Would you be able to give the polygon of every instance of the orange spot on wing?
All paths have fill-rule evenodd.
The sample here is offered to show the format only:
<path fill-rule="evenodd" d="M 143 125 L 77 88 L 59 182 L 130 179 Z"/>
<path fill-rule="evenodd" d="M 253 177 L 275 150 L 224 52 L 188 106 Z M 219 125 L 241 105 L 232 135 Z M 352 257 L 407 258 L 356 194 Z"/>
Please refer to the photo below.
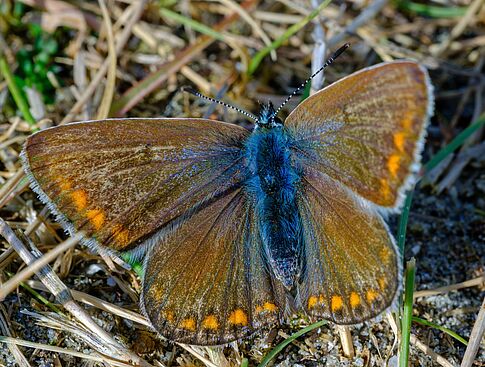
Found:
<path fill-rule="evenodd" d="M 248 318 L 245 312 L 241 309 L 236 309 L 230 314 L 229 319 L 229 323 L 234 325 L 238 325 L 245 326 L 248 324 Z"/>
<path fill-rule="evenodd" d="M 351 292 L 350 299 L 350 304 L 352 308 L 354 308 L 360 305 L 361 302 L 360 297 L 356 292 Z"/>
<path fill-rule="evenodd" d="M 405 140 L 405 133 L 403 132 L 398 132 L 393 135 L 393 139 L 395 147 L 396 147 L 399 152 L 404 152 Z"/>
<path fill-rule="evenodd" d="M 188 318 L 181 321 L 180 326 L 182 328 L 191 331 L 195 331 L 196 329 L 196 323 L 194 318 Z"/>
<path fill-rule="evenodd" d="M 387 167 L 392 177 L 395 178 L 397 177 L 397 174 L 400 167 L 400 156 L 397 154 L 392 154 L 388 159 L 387 163 Z"/>
<path fill-rule="evenodd" d="M 379 180 L 380 184 L 380 191 L 381 195 L 385 198 L 389 198 L 389 197 L 391 194 L 390 188 L 389 184 L 386 179 L 382 178 Z"/>
<path fill-rule="evenodd" d="M 332 312 L 335 312 L 339 310 L 343 307 L 343 301 L 341 296 L 334 295 L 331 299 L 331 308 Z"/>
<path fill-rule="evenodd" d="M 113 228 L 112 232 L 115 239 L 118 244 L 123 246 L 128 244 L 129 242 L 129 232 L 126 228 L 125 230 L 122 225 L 116 224 Z"/>
<path fill-rule="evenodd" d="M 81 211 L 85 209 L 87 205 L 87 195 L 85 191 L 81 189 L 73 191 L 70 195 L 78 211 Z"/>
<path fill-rule="evenodd" d="M 379 285 L 382 290 L 385 288 L 386 284 L 387 283 L 385 279 L 381 277 L 381 278 L 378 279 Z"/>
<path fill-rule="evenodd" d="M 366 293 L 366 298 L 369 303 L 371 303 L 378 297 L 378 293 L 373 290 L 368 290 Z"/>
<path fill-rule="evenodd" d="M 388 247 L 384 247 L 380 249 L 379 253 L 379 257 L 384 263 L 388 263 L 390 259 L 391 255 L 391 251 Z"/>
<path fill-rule="evenodd" d="M 105 221 L 105 217 L 104 212 L 98 209 L 94 209 L 92 210 L 88 210 L 86 214 L 86 216 L 90 221 L 96 230 L 99 230 L 103 225 Z"/>
<path fill-rule="evenodd" d="M 206 329 L 208 329 L 217 330 L 219 327 L 219 323 L 215 315 L 209 315 L 205 317 L 202 323 L 202 327 Z"/>
<path fill-rule="evenodd" d="M 166 310 L 165 312 L 164 310 L 164 315 L 167 321 L 168 321 L 172 323 L 173 323 L 174 319 L 174 312 L 170 310 Z"/>
<path fill-rule="evenodd" d="M 314 307 L 315 307 L 318 302 L 318 298 L 315 296 L 310 296 L 308 299 L 308 309 L 310 309 Z"/>
<path fill-rule="evenodd" d="M 414 117 L 414 113 L 413 113 L 410 108 L 405 114 L 402 120 L 401 125 L 404 129 L 405 130 L 412 130 L 412 128 Z"/>
<path fill-rule="evenodd" d="M 278 308 L 274 303 L 269 302 L 265 302 L 263 306 L 263 308 L 265 311 L 272 312 L 276 312 Z"/>

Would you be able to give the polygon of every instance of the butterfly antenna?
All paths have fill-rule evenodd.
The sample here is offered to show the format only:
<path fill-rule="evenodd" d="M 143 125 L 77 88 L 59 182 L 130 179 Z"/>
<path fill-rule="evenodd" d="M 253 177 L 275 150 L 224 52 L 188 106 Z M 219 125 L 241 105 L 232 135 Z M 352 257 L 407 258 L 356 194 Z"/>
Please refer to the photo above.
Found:
<path fill-rule="evenodd" d="M 350 47 L 350 43 L 346 43 L 335 52 L 332 56 L 328 58 L 324 65 L 315 72 L 301 84 L 298 88 L 294 90 L 276 110 L 273 116 L 277 116 L 280 110 L 289 102 L 291 98 L 295 95 L 309 83 L 315 76 L 321 72 L 327 67 L 333 63 L 346 49 Z"/>
<path fill-rule="evenodd" d="M 190 87 L 186 86 L 184 86 L 180 88 L 184 92 L 186 92 L 203 99 L 205 99 L 212 102 L 217 103 L 223 106 L 234 110 L 242 114 L 251 119 L 256 123 L 260 120 L 256 117 L 256 116 L 237 107 L 228 104 L 224 102 L 204 95 Z"/>

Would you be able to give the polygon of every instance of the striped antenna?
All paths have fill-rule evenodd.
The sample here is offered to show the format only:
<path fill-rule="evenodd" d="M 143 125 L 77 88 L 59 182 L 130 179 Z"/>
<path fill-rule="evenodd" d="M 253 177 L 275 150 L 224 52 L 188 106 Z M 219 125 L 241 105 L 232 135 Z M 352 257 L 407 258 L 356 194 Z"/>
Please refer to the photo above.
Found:
<path fill-rule="evenodd" d="M 224 102 L 204 95 L 190 87 L 186 86 L 182 86 L 184 87 L 181 87 L 181 91 L 189 93 L 200 98 L 205 99 L 212 102 L 217 103 L 228 108 L 230 108 L 242 114 L 251 119 L 256 123 L 258 123 L 259 119 L 254 115 L 239 108 L 228 104 Z"/>
<path fill-rule="evenodd" d="M 277 116 L 280 110 L 288 103 L 291 98 L 295 95 L 302 89 L 318 74 L 323 71 L 323 70 L 334 62 L 336 58 L 338 58 L 346 49 L 350 47 L 350 43 L 346 43 L 341 47 L 330 57 L 326 61 L 323 66 L 314 73 L 307 79 L 296 89 L 288 96 L 285 100 L 276 110 L 273 116 Z"/>

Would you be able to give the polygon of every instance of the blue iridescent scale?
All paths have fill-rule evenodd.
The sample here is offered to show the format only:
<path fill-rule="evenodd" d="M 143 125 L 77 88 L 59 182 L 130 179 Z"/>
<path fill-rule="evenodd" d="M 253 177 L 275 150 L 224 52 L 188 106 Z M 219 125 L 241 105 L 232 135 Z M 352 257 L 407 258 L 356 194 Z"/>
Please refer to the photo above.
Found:
<path fill-rule="evenodd" d="M 257 128 L 247 140 L 245 151 L 250 177 L 244 184 L 246 190 L 254 202 L 256 214 L 268 267 L 287 289 L 292 290 L 300 278 L 304 267 L 300 255 L 304 246 L 301 221 L 297 205 L 297 197 L 300 189 L 302 173 L 294 163 L 292 156 L 294 140 L 287 130 L 281 125 L 271 128 Z"/>

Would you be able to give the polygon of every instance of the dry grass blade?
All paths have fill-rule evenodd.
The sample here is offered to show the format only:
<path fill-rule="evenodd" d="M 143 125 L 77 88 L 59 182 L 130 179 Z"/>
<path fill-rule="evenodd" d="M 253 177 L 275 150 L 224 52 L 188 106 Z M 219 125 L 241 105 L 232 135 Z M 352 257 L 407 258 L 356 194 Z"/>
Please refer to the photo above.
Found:
<path fill-rule="evenodd" d="M 39 350 L 52 351 L 57 353 L 61 353 L 66 354 L 77 357 L 83 359 L 96 362 L 105 362 L 106 360 L 102 357 L 90 355 L 83 352 L 79 352 L 72 350 L 53 346 L 46 344 L 38 343 L 11 337 L 0 336 L 0 342 L 7 343 L 10 347 L 10 345 L 17 346 L 22 346 L 30 348 L 34 348 Z M 118 364 L 112 364 L 121 367 L 133 366 L 131 364 L 122 363 Z"/>
<path fill-rule="evenodd" d="M 0 301 L 3 301 L 7 295 L 17 287 L 23 281 L 29 278 L 54 259 L 63 252 L 76 245 L 82 238 L 84 234 L 81 232 L 65 241 L 43 256 L 32 263 L 26 268 L 4 283 L 0 288 Z M 8 235 L 5 227 L 8 225 L 0 218 L 0 233 L 7 239 Z"/>
<path fill-rule="evenodd" d="M 430 347 L 420 340 L 413 334 L 411 334 L 410 337 L 411 344 L 415 346 L 427 355 L 434 361 L 440 365 L 440 366 L 447 367 L 457 367 L 448 361 L 448 360 L 432 350 Z"/>
<path fill-rule="evenodd" d="M 232 10 L 238 13 L 240 17 L 244 20 L 252 27 L 254 32 L 260 37 L 267 46 L 271 45 L 271 41 L 269 37 L 259 25 L 251 16 L 247 11 L 234 1 L 230 0 L 209 0 L 211 1 L 215 1 L 219 2 L 223 4 Z M 276 50 L 271 50 L 270 54 L 273 61 L 276 61 L 277 57 Z"/>
<path fill-rule="evenodd" d="M 452 41 L 458 37 L 462 34 L 468 25 L 473 19 L 478 11 L 482 8 L 485 3 L 484 0 L 474 0 L 469 6 L 464 16 L 460 18 L 459 22 L 456 25 L 451 31 L 448 37 L 443 40 L 437 47 L 431 50 L 432 54 L 436 57 L 440 56 L 450 45 Z"/>
<path fill-rule="evenodd" d="M 418 291 L 414 293 L 414 298 L 430 296 L 440 294 L 447 293 L 454 290 L 458 290 L 464 288 L 477 286 L 479 287 L 485 285 L 485 274 L 483 274 L 476 278 L 465 281 L 447 286 L 441 287 L 434 289 L 428 290 Z"/>
<path fill-rule="evenodd" d="M 6 338 L 11 337 L 12 335 L 8 313 L 3 304 L 0 304 L 0 335 L 2 335 Z M 17 364 L 21 367 L 32 367 L 28 360 L 25 356 L 20 348 L 15 344 L 8 344 L 8 348 L 14 357 Z M 15 338 L 10 338 L 15 340 Z"/>
<path fill-rule="evenodd" d="M 478 314 L 473 328 L 469 339 L 469 343 L 462 361 L 461 367 L 471 367 L 475 360 L 475 356 L 476 356 L 481 345 L 482 345 L 482 349 L 485 349 L 485 345 L 483 345 L 483 339 L 485 332 L 485 298 L 484 298 Z"/>
<path fill-rule="evenodd" d="M 111 103 L 113 99 L 116 77 L 116 65 L 117 65 L 115 44 L 113 30 L 111 20 L 104 0 L 98 0 L 102 11 L 104 22 L 106 29 L 107 35 L 108 51 L 108 60 L 109 64 L 107 72 L 107 78 L 104 92 L 102 100 L 97 115 L 97 119 L 103 119 L 108 117 L 111 106 Z"/>
<path fill-rule="evenodd" d="M 105 343 L 100 346 L 105 346 L 102 354 L 108 355 L 113 354 L 123 359 L 128 359 L 136 362 L 143 366 L 150 366 L 147 362 L 127 350 L 98 325 L 92 319 L 73 299 L 68 289 L 60 280 L 48 265 L 45 265 L 39 269 L 39 277 L 49 290 L 78 321 L 87 328 L 91 330 L 94 335 Z M 28 265 L 36 262 L 36 258 L 32 253 L 37 254 L 37 258 L 41 256 L 40 252 L 36 249 L 33 243 L 30 243 L 31 251 L 27 250 L 8 225 L 0 217 L 0 233 L 10 244 L 20 256 L 24 262 Z M 75 241 L 79 241 L 81 233 L 74 237 Z M 25 240 L 30 241 L 26 236 Z M 65 242 L 69 242 L 74 239 L 71 239 Z"/>
<path fill-rule="evenodd" d="M 76 290 L 68 289 L 74 299 L 87 305 L 92 306 L 97 308 L 108 312 L 118 316 L 138 323 L 145 326 L 150 326 L 150 324 L 146 318 L 138 313 L 128 310 L 96 297 Z M 42 283 L 32 280 L 25 282 L 34 289 L 39 290 L 48 290 Z"/>
<path fill-rule="evenodd" d="M 60 124 L 70 122 L 81 109 L 82 107 L 95 91 L 108 70 L 110 65 L 110 60 L 108 59 L 103 62 L 101 67 L 93 78 L 88 86 L 80 98 L 71 109 L 67 115 L 63 118 Z M 133 15 L 123 29 L 116 45 L 116 54 L 119 54 L 128 41 L 131 35 L 133 26 L 135 25 L 141 16 L 145 7 L 147 0 L 140 0 L 133 12 Z"/>

